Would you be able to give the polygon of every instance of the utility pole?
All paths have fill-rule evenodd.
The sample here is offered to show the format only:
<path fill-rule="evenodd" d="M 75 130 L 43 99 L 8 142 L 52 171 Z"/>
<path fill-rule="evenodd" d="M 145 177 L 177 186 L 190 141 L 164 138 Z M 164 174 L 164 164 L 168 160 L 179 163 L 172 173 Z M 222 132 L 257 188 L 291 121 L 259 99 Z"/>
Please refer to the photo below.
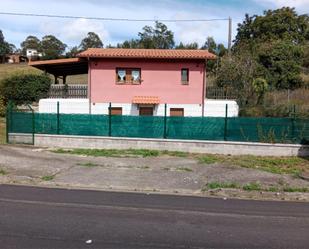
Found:
<path fill-rule="evenodd" d="M 232 35 L 232 19 L 230 16 L 228 19 L 228 53 L 230 57 L 231 55 L 231 51 Z"/>

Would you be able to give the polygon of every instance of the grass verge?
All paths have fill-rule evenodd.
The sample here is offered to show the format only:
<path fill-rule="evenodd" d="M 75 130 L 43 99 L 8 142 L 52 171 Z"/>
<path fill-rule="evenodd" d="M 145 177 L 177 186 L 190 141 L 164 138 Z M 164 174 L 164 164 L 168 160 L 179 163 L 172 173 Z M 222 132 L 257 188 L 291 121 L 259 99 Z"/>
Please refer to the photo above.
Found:
<path fill-rule="evenodd" d="M 223 182 L 209 182 L 202 188 L 202 192 L 215 189 L 241 189 L 247 191 L 255 191 L 276 192 L 300 192 L 305 193 L 309 192 L 309 189 L 305 187 L 295 187 L 287 185 L 283 186 L 281 186 L 263 187 L 260 183 L 256 182 L 252 182 L 242 185 L 237 183 Z"/>
<path fill-rule="evenodd" d="M 0 175 L 6 175 L 7 173 L 5 170 L 1 169 L 0 170 Z"/>
<path fill-rule="evenodd" d="M 151 150 L 141 149 L 129 149 L 125 150 L 107 149 L 75 149 L 69 150 L 71 149 L 57 149 L 52 152 L 66 154 L 82 155 L 86 156 L 103 157 L 156 157 L 160 156 L 165 155 L 180 157 L 187 157 L 190 155 L 187 153 L 182 152 L 166 151 Z"/>
<path fill-rule="evenodd" d="M 230 156 L 220 155 L 198 154 L 192 154 L 184 152 L 151 150 L 141 149 L 115 150 L 117 149 L 74 149 L 70 150 L 66 149 L 57 149 L 52 152 L 59 153 L 81 155 L 99 157 L 156 157 L 165 155 L 186 158 L 192 158 L 197 160 L 203 164 L 212 164 L 219 163 L 229 165 L 233 165 L 248 168 L 255 169 L 277 174 L 289 174 L 297 176 L 309 169 L 309 157 L 305 158 L 295 157 L 271 157 L 253 156 L 249 155 L 245 156 Z"/>
<path fill-rule="evenodd" d="M 40 178 L 44 181 L 49 181 L 53 180 L 55 176 L 53 175 L 46 175 Z"/>

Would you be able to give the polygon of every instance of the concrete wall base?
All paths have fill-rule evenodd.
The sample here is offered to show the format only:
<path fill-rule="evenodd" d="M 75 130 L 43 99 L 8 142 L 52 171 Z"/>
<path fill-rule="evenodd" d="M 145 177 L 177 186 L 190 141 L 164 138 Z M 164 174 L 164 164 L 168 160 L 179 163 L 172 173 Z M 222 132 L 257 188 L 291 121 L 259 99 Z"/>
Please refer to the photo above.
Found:
<path fill-rule="evenodd" d="M 85 148 L 108 149 L 144 149 L 159 150 L 180 151 L 194 153 L 224 154 L 227 155 L 245 155 L 268 156 L 309 156 L 309 145 L 289 144 L 270 144 L 264 143 L 242 142 L 212 141 L 190 140 L 158 139 L 132 138 L 107 137 L 87 136 L 52 135 L 37 134 L 36 133 L 34 146 L 69 148 Z M 26 143 L 32 140 L 32 134 L 22 134 L 10 133 L 9 136 L 10 142 L 19 143 Z"/>

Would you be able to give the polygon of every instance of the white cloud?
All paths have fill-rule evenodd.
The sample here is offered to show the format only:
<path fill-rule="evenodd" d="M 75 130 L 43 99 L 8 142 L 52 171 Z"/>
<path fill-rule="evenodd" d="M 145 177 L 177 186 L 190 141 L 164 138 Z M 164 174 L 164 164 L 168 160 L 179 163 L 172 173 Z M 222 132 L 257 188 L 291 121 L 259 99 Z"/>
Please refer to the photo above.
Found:
<path fill-rule="evenodd" d="M 80 18 L 82 19 L 77 19 L 63 22 L 59 22 L 48 20 L 44 22 L 40 25 L 40 29 L 42 33 L 47 34 L 54 34 L 62 40 L 77 44 L 86 36 L 88 32 L 93 32 L 97 33 L 103 42 L 106 42 L 109 38 L 109 34 L 102 23 L 86 19 Z"/>
<path fill-rule="evenodd" d="M 291 7 L 295 7 L 297 10 L 302 12 L 307 11 L 309 10 L 309 0 L 255 0 L 256 2 L 265 6 L 269 6 L 273 7 L 278 8 L 286 6 Z"/>

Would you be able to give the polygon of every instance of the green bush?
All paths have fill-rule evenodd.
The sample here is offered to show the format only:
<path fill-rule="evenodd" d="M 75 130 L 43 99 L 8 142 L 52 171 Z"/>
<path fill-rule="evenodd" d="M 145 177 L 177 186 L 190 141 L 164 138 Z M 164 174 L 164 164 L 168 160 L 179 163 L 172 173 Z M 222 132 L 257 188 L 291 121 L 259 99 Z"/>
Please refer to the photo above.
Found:
<path fill-rule="evenodd" d="M 46 74 L 37 74 L 29 73 L 31 74 L 22 73 L 18 73 L 20 74 L 15 74 L 8 77 L 2 80 L 0 87 L 1 87 L 0 92 L 2 96 L 5 103 L 11 100 L 17 105 L 26 104 L 39 101 L 39 99 L 47 97 L 48 92 L 50 87 L 51 81 L 50 77 Z"/>

